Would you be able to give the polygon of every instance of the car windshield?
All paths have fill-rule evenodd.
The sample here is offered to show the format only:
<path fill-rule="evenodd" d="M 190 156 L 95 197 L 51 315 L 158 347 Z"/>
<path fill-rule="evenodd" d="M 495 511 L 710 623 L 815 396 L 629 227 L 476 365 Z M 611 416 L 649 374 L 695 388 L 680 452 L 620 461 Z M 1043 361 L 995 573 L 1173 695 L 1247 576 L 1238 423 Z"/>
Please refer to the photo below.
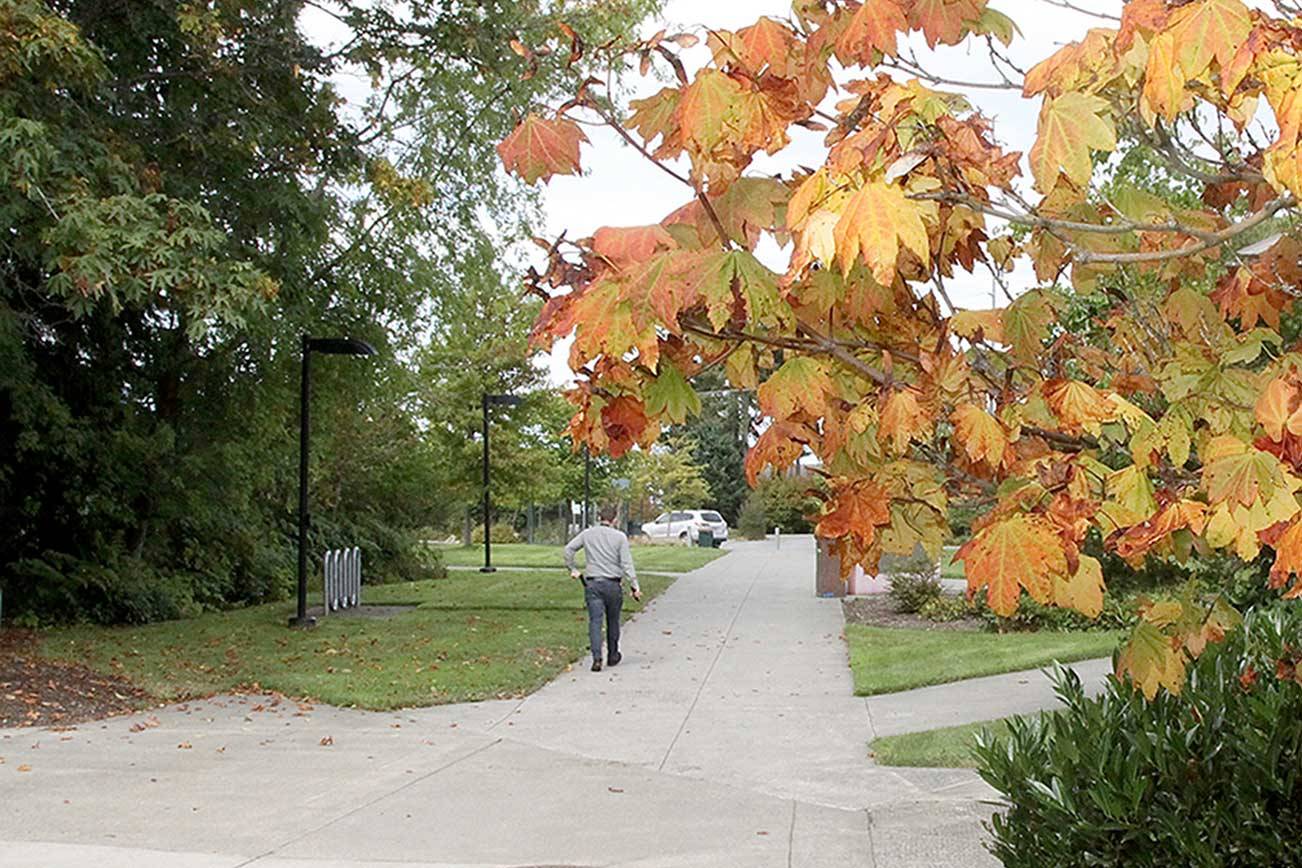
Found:
<path fill-rule="evenodd" d="M 711 522 L 719 522 L 724 521 L 719 513 L 712 511 L 704 511 L 700 514 L 704 520 Z"/>

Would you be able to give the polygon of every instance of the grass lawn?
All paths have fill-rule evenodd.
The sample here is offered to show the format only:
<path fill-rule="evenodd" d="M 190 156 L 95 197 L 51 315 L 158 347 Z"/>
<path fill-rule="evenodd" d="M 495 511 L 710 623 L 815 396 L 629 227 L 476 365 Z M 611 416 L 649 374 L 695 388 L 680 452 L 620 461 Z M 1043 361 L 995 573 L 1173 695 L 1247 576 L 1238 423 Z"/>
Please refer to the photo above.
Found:
<path fill-rule="evenodd" d="M 1065 663 L 1110 655 L 1122 635 L 1117 632 L 1037 632 L 1000 634 L 972 631 L 897 629 L 850 624 L 845 631 L 857 695 L 871 695 L 1044 666 L 1056 660 Z"/>
<path fill-rule="evenodd" d="M 635 567 L 640 571 L 689 572 L 727 554 L 727 550 L 671 545 L 635 545 L 631 546 Z M 563 567 L 563 546 L 513 543 L 491 545 L 492 562 L 496 567 Z M 442 553 L 446 564 L 454 566 L 478 566 L 483 564 L 483 548 L 481 544 L 468 547 L 457 545 L 437 545 L 436 549 Z M 583 564 L 583 552 L 579 553 L 579 563 Z"/>
<path fill-rule="evenodd" d="M 350 616 L 328 616 L 312 631 L 289 630 L 285 624 L 294 604 L 285 602 L 136 627 L 76 627 L 45 633 L 41 650 L 46 657 L 76 661 L 102 671 L 125 676 L 161 699 L 173 700 L 254 686 L 338 705 L 379 709 L 520 696 L 538 688 L 586 652 L 586 617 L 579 585 L 565 573 L 504 571 L 489 575 L 459 570 L 440 580 L 365 587 L 366 604 L 418 603 L 418 608 L 387 620 Z M 672 577 L 650 574 L 640 577 L 645 599 L 640 605 L 626 595 L 625 613 L 633 614 L 672 583 Z"/>
<path fill-rule="evenodd" d="M 971 751 L 977 735 L 988 728 L 997 736 L 1007 734 L 1007 719 L 998 719 L 915 733 L 909 733 L 879 738 L 871 742 L 870 748 L 876 761 L 881 765 L 894 766 L 923 767 L 972 768 L 977 765 Z"/>
<path fill-rule="evenodd" d="M 945 546 L 941 554 L 940 565 L 940 574 L 942 578 L 955 579 L 962 579 L 966 578 L 964 565 L 962 562 L 954 562 L 952 558 L 958 547 L 956 546 Z"/>

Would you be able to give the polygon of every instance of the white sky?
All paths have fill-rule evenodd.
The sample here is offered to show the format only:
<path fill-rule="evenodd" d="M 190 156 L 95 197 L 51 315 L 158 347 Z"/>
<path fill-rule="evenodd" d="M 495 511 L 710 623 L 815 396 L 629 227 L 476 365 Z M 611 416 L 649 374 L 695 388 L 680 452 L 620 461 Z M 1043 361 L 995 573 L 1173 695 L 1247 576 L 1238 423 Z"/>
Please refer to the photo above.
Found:
<path fill-rule="evenodd" d="M 584 127 L 592 143 L 582 150 L 583 176 L 554 176 L 545 190 L 546 236 L 551 238 L 565 231 L 571 239 L 589 236 L 600 226 L 626 226 L 656 223 L 690 198 L 690 190 L 672 180 L 607 129 Z M 995 0 L 991 5 L 1010 15 L 1022 30 L 1007 53 L 1023 70 L 1049 55 L 1057 46 L 1080 39 L 1090 27 L 1116 24 L 1036 0 Z M 765 14 L 777 18 L 789 17 L 790 3 L 779 0 L 670 0 L 661 19 L 644 24 L 643 31 L 648 36 L 665 27 L 672 33 L 684 30 L 701 34 L 700 25 L 716 29 L 738 30 Z M 947 85 L 929 85 L 937 89 L 963 93 L 995 122 L 995 134 L 1006 148 L 1027 152 L 1033 144 L 1040 99 L 1026 100 L 1014 91 L 964 88 Z M 996 81 L 983 43 L 930 50 L 917 34 L 910 41 L 930 73 L 955 80 Z M 787 171 L 799 165 L 817 167 L 825 161 L 824 134 L 796 129 L 791 145 L 775 156 L 761 155 L 747 175 Z M 990 308 L 992 280 L 982 267 L 975 275 L 960 271 L 946 285 L 958 307 Z M 568 341 L 557 345 L 547 362 L 552 381 L 561 386 L 573 380 L 567 364 Z M 652 95 L 665 84 L 653 75 L 643 79 L 631 76 L 626 83 L 635 97 Z M 1118 15 L 1122 5 L 1120 0 L 1077 0 L 1076 5 Z M 689 72 L 709 60 L 703 43 L 685 54 Z M 774 247 L 759 252 L 769 266 L 785 272 L 785 257 Z M 1033 285 L 1029 268 L 1009 276 L 1014 292 Z"/>

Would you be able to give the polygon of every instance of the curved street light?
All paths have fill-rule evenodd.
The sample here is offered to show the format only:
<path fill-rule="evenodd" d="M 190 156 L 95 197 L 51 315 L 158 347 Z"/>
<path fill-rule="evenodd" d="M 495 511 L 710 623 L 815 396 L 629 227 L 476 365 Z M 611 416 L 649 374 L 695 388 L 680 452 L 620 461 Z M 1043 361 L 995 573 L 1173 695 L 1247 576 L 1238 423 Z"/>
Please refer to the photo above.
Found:
<path fill-rule="evenodd" d="M 351 338 L 314 338 L 304 333 L 301 340 L 300 425 L 299 510 L 297 584 L 297 613 L 288 620 L 291 627 L 310 627 L 315 625 L 317 619 L 307 616 L 307 538 L 309 522 L 308 509 L 308 480 L 310 413 L 310 359 L 313 352 L 330 355 L 370 356 L 376 354 L 375 348 L 368 343 Z"/>

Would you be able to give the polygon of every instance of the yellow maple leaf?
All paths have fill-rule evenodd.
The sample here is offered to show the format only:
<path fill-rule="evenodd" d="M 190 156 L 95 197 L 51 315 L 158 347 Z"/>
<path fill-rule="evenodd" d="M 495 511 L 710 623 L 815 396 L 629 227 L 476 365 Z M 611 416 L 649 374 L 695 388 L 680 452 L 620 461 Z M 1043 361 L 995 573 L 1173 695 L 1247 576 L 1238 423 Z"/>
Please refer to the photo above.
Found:
<path fill-rule="evenodd" d="M 1068 578 L 1055 577 L 1054 586 L 1054 603 L 1061 607 L 1075 609 L 1091 619 L 1097 618 L 1103 609 L 1104 583 L 1100 561 L 1090 556 L 1081 556 L 1076 571 Z"/>
<path fill-rule="evenodd" d="M 930 261 L 930 245 L 926 221 L 935 222 L 937 212 L 936 203 L 909 199 L 901 186 L 873 180 L 850 197 L 834 229 L 834 237 L 843 272 L 848 275 L 861 255 L 877 282 L 888 287 L 894 284 L 898 257 L 902 248 L 913 252 L 926 266 Z"/>
<path fill-rule="evenodd" d="M 1186 658 L 1182 649 L 1149 621 L 1140 621 L 1128 642 L 1122 648 L 1117 658 L 1116 674 L 1119 679 L 1129 675 L 1133 682 L 1149 700 L 1155 697 L 1159 688 L 1164 687 L 1172 693 L 1179 694 L 1185 681 Z"/>
<path fill-rule="evenodd" d="M 1259 500 L 1268 502 L 1280 488 L 1295 491 L 1299 484 L 1297 479 L 1285 471 L 1278 458 L 1271 454 L 1257 449 L 1231 435 L 1223 435 L 1210 439 L 1202 450 L 1203 468 L 1203 482 L 1211 505 L 1227 502 L 1248 506 Z"/>
<path fill-rule="evenodd" d="M 1060 173 L 1077 186 L 1087 185 L 1093 170 L 1091 151 L 1113 151 L 1116 146 L 1115 128 L 1106 114 L 1108 102 L 1098 97 L 1070 90 L 1056 98 L 1046 97 L 1040 112 L 1037 139 L 1030 152 L 1029 158 L 1037 189 L 1047 194 L 1057 185 Z"/>
<path fill-rule="evenodd" d="M 1172 16 L 1167 27 L 1176 47 L 1175 60 L 1187 80 L 1197 79 L 1205 72 L 1214 60 L 1223 68 L 1230 65 L 1243 42 L 1247 39 L 1252 27 L 1251 13 L 1241 0 L 1197 0 L 1178 9 Z"/>
<path fill-rule="evenodd" d="M 983 463 L 993 470 L 1002 466 L 1009 443 L 1007 435 L 999 421 L 986 411 L 972 404 L 962 404 L 956 408 L 950 419 L 954 426 L 954 438 L 961 446 L 970 461 L 974 463 Z"/>
<path fill-rule="evenodd" d="M 786 360 L 758 389 L 758 398 L 761 411 L 775 419 L 786 419 L 801 409 L 814 417 L 822 416 L 825 410 L 827 395 L 832 392 L 832 383 L 827 373 L 817 360 L 807 357 L 794 357 Z"/>
<path fill-rule="evenodd" d="M 950 328 L 955 334 L 973 341 L 984 341 L 996 343 L 1004 343 L 1003 309 L 996 308 L 987 310 L 957 310 L 950 320 Z"/>

